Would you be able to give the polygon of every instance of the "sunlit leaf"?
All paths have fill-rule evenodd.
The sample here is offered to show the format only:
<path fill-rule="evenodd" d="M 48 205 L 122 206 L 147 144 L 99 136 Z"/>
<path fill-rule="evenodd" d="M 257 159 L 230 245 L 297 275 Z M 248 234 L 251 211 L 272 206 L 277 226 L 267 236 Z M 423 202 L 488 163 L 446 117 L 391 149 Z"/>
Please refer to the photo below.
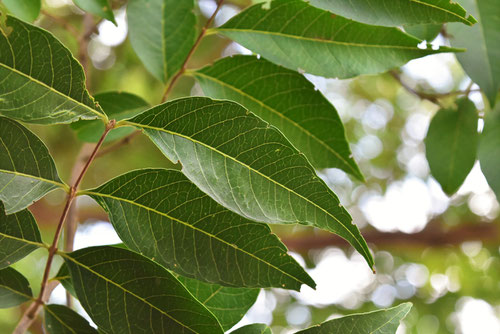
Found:
<path fill-rule="evenodd" d="M 44 306 L 45 320 L 45 328 L 48 334 L 98 334 L 97 330 L 90 326 L 87 320 L 71 309 L 62 305 L 53 304 Z"/>
<path fill-rule="evenodd" d="M 448 24 L 447 29 L 450 36 L 450 41 L 453 46 L 468 49 L 465 53 L 457 54 L 457 58 L 470 78 L 479 85 L 486 95 L 491 105 L 494 105 L 500 86 L 500 8 L 499 4 L 497 0 L 456 0 L 468 11 L 477 18 L 479 22 L 471 28 L 456 24 Z"/>
<path fill-rule="evenodd" d="M 301 0 L 278 0 L 270 2 L 270 8 L 265 4 L 257 4 L 243 11 L 216 30 L 256 53 L 275 63 L 291 69 L 328 77 L 348 78 L 363 74 L 376 74 L 404 64 L 410 60 L 432 54 L 457 50 L 444 47 L 434 50 L 429 45 L 425 48 L 418 48 L 420 40 L 392 27 L 372 26 L 356 22 L 309 5 Z"/>
<path fill-rule="evenodd" d="M 103 116 L 99 107 L 95 106 L 94 102 L 85 89 L 85 79 L 82 67 L 73 57 L 70 51 L 48 32 L 44 30 L 9 16 L 5 23 L 0 24 L 0 114 L 26 122 L 42 124 L 68 123 L 82 119 L 94 119 Z"/>
<path fill-rule="evenodd" d="M 16 306 L 21 304 L 31 299 L 32 299 L 32 292 L 29 283 L 25 277 L 19 272 L 12 268 L 8 267 L 0 270 L 0 308 L 8 308 Z"/>
<path fill-rule="evenodd" d="M 179 281 L 163 267 L 140 255 L 125 249 L 107 246 L 101 246 L 82 249 L 63 256 L 69 269 L 77 296 L 84 308 L 100 329 L 107 333 L 196 333 L 210 334 L 223 332 L 215 317 L 189 293 Z"/>
<path fill-rule="evenodd" d="M 336 233 L 351 243 L 365 258 L 370 266 L 374 264 L 369 250 L 357 227 L 352 224 L 352 218 L 341 205 L 337 197 L 316 174 L 309 162 L 278 130 L 260 119 L 240 105 L 229 101 L 220 101 L 199 97 L 194 97 L 175 100 L 152 108 L 124 123 L 140 127 L 172 162 L 181 161 L 183 173 L 202 190 L 224 206 L 250 219 L 270 223 L 297 223 L 314 226 Z"/>
<path fill-rule="evenodd" d="M 2 0 L 3 3 L 12 14 L 21 19 L 29 22 L 33 22 L 38 16 L 40 12 L 41 6 L 41 0 Z"/>
<path fill-rule="evenodd" d="M 478 152 L 478 156 L 481 169 L 489 185 L 496 195 L 496 196 L 500 201 L 500 175 L 499 171 L 500 161 L 500 114 L 497 112 L 487 116 L 484 122 L 484 128 L 480 137 L 480 142 Z"/>
<path fill-rule="evenodd" d="M 327 321 L 319 325 L 314 326 L 302 331 L 297 332 L 297 334 L 329 334 L 333 333 L 352 334 L 394 334 L 399 326 L 400 322 L 408 313 L 412 307 L 412 303 L 404 303 L 395 307 L 371 312 L 351 315 Z"/>
<path fill-rule="evenodd" d="M 26 209 L 10 215 L 5 215 L 3 203 L 0 201 L 0 269 L 7 267 L 21 259 L 42 245 L 40 233 L 35 220 L 31 213 Z"/>
<path fill-rule="evenodd" d="M 384 26 L 398 26 L 416 24 L 427 24 L 431 23 L 435 24 L 447 22 L 460 22 L 469 26 L 477 22 L 474 18 L 467 14 L 465 10 L 458 4 L 449 0 L 357 0 L 343 1 L 321 0 L 310 0 L 311 4 L 318 7 L 353 20 L 369 24 Z"/>
<path fill-rule="evenodd" d="M 129 0 L 127 10 L 127 16 L 129 28 L 129 37 L 133 48 L 147 69 L 160 81 L 165 82 L 180 69 L 194 43 L 196 36 L 196 17 L 194 13 L 194 0 Z"/>
<path fill-rule="evenodd" d="M 263 324 L 251 324 L 239 328 L 231 332 L 231 334 L 272 334 L 271 330 L 267 325 Z"/>
<path fill-rule="evenodd" d="M 201 191 L 178 170 L 150 169 L 135 171 L 122 175 L 95 189 L 81 192 L 92 197 L 109 213 L 111 222 L 121 239 L 130 249 L 137 251 L 180 274 L 209 282 L 232 286 L 253 287 L 283 287 L 299 290 L 302 283 L 314 287 L 314 283 L 299 264 L 290 256 L 286 254 L 286 248 L 265 224 L 256 223 L 243 218 L 224 208 Z"/>
<path fill-rule="evenodd" d="M 113 12 L 108 0 L 73 0 L 77 6 L 86 11 L 99 16 L 112 22 L 116 24 Z"/>
<path fill-rule="evenodd" d="M 4 202 L 5 208 L 7 214 L 13 213 L 23 209 L 49 192 L 57 188 L 67 188 L 59 178 L 54 162 L 47 149 L 40 139 L 19 123 L 4 117 L 0 117 L 0 200 Z"/>
<path fill-rule="evenodd" d="M 204 68 L 193 73 L 208 96 L 236 101 L 282 131 L 285 136 L 301 151 L 305 154 L 315 168 L 340 168 L 358 178 L 363 179 L 358 167 L 352 158 L 348 143 L 345 137 L 343 125 L 336 110 L 320 92 L 314 89 L 313 84 L 300 74 L 273 64 L 263 59 L 258 59 L 253 56 L 235 56 L 221 59 L 212 65 Z"/>
<path fill-rule="evenodd" d="M 467 176 L 472 168 L 476 159 L 476 155 L 479 135 L 477 129 L 478 117 L 474 103 L 465 98 L 456 101 L 457 108 L 443 109 L 439 110 L 430 123 L 428 132 L 425 141 L 426 155 L 432 175 L 440 184 L 444 192 L 450 195 L 456 192 Z"/>

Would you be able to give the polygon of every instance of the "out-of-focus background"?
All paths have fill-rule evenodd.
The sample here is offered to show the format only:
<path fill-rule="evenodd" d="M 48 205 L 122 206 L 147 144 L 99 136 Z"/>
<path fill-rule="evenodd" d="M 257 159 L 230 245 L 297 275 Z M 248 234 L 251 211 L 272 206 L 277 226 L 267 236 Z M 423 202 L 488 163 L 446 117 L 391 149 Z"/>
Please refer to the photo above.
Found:
<path fill-rule="evenodd" d="M 262 291 L 256 303 L 239 325 L 255 322 L 271 324 L 274 333 L 289 333 L 340 315 L 373 310 L 410 301 L 415 305 L 397 333 L 500 333 L 500 262 L 499 205 L 477 164 L 459 191 L 451 197 L 447 197 L 429 173 L 423 142 L 430 120 L 439 106 L 415 95 L 411 91 L 440 94 L 467 89 L 470 82 L 453 54 L 439 54 L 412 61 L 393 74 L 365 76 L 350 80 L 338 80 L 307 76 L 337 109 L 344 123 L 354 156 L 366 178 L 364 184 L 336 169 L 321 170 L 319 174 L 339 196 L 360 228 L 374 254 L 377 273 L 373 274 L 364 261 L 347 243 L 325 232 L 304 227 L 272 227 L 317 283 L 316 291 L 304 286 L 299 293 L 276 289 Z M 100 22 L 87 48 L 91 64 L 90 89 L 92 93 L 120 90 L 137 94 L 153 105 L 160 102 L 164 86 L 147 72 L 132 49 L 128 40 L 125 10 L 126 1 L 113 1 L 118 27 L 107 21 Z M 137 135 L 130 143 L 95 161 L 86 177 L 83 187 L 92 187 L 129 170 L 146 167 L 175 167 L 147 139 Z M 121 242 L 107 221 L 107 216 L 89 197 L 78 198 L 78 228 L 74 248 Z M 80 29 L 83 13 L 68 0 L 45 0 L 42 13 L 35 23 L 51 31 L 76 54 L 78 44 L 67 25 Z M 49 147 L 63 179 L 68 180 L 81 143 L 68 125 L 31 127 Z M 250 51 L 219 36 L 207 36 L 188 66 L 201 67 L 221 57 Z M 30 208 L 37 218 L 46 242 L 50 240 L 64 201 L 63 192 L 53 192 Z M 45 260 L 45 250 L 38 250 L 13 266 L 30 279 L 34 293 L 38 291 Z M 227 0 L 215 20 L 217 26 L 250 4 L 252 0 Z M 200 87 L 190 78 L 181 78 L 169 98 L 202 94 Z M 10 333 L 23 309 L 0 310 L 0 333 Z M 201 23 L 215 10 L 215 0 L 199 0 L 199 14 Z M 474 84 L 469 96 L 480 110 L 485 109 L 483 97 Z M 51 301 L 65 303 L 65 291 L 58 286 Z M 448 43 L 441 33 L 432 43 L 440 45 Z M 442 105 L 451 104 L 454 96 L 440 98 Z"/>

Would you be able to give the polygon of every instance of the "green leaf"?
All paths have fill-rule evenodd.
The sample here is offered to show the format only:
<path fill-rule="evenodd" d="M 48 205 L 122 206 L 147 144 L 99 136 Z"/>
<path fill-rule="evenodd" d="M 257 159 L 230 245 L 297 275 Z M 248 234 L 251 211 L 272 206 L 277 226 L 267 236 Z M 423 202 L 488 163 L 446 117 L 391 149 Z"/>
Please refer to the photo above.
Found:
<path fill-rule="evenodd" d="M 118 177 L 95 189 L 81 193 L 92 197 L 109 213 L 110 219 L 116 231 L 126 246 L 147 256 L 168 268 L 182 275 L 214 283 L 231 286 L 254 287 L 284 287 L 299 290 L 302 283 L 314 287 L 314 282 L 294 259 L 286 253 L 286 248 L 265 224 L 256 223 L 243 218 L 222 207 L 201 191 L 179 171 L 159 169 L 149 169 L 130 172 Z"/>
<path fill-rule="evenodd" d="M 45 318 L 45 327 L 48 334 L 98 334 L 97 330 L 90 326 L 87 320 L 85 319 L 76 312 L 65 306 L 53 304 L 44 306 Z"/>
<path fill-rule="evenodd" d="M 39 230 L 33 215 L 27 210 L 23 210 L 7 216 L 4 212 L 4 207 L 2 202 L 0 202 L 0 269 L 7 267 L 23 258 L 36 249 L 43 246 Z"/>
<path fill-rule="evenodd" d="M 4 117 L 0 117 L 0 200 L 4 202 L 6 213 L 9 214 L 22 210 L 51 191 L 57 188 L 62 188 L 67 189 L 67 187 L 59 178 L 54 162 L 47 149 L 40 139 L 20 124 L 14 121 Z"/>
<path fill-rule="evenodd" d="M 70 51 L 48 32 L 42 29 L 8 16 L 6 22 L 0 25 L 0 114 L 25 122 L 43 124 L 68 123 L 83 119 L 92 119 L 105 117 L 89 95 L 85 88 L 85 79 L 82 67 L 73 57 Z"/>
<path fill-rule="evenodd" d="M 496 113 L 489 114 L 484 121 L 484 128 L 480 136 L 480 140 L 478 154 L 481 169 L 489 185 L 496 195 L 497 198 L 500 202 L 500 175 L 499 171 L 500 161 L 500 115 L 497 109 Z"/>
<path fill-rule="evenodd" d="M 1 0 L 4 4 L 11 13 L 21 19 L 29 22 L 33 22 L 38 16 L 40 12 L 41 6 L 41 0 Z"/>
<path fill-rule="evenodd" d="M 214 314 L 225 331 L 230 329 L 241 320 L 241 319 L 255 302 L 260 290 L 258 289 L 237 288 L 225 287 L 215 284 L 209 284 L 197 280 L 179 276 L 178 279 L 198 300 Z"/>
<path fill-rule="evenodd" d="M 271 330 L 267 325 L 263 324 L 250 324 L 237 329 L 231 332 L 231 334 L 272 334 Z"/>
<path fill-rule="evenodd" d="M 450 41 L 453 47 L 467 48 L 467 52 L 457 55 L 458 60 L 469 77 L 480 86 L 489 100 L 491 106 L 494 106 L 497 94 L 500 87 L 500 42 L 500 28 L 500 7 L 497 0 L 458 0 L 458 2 L 478 19 L 480 22 L 471 28 L 456 24 L 448 24 L 447 31 L 450 35 Z"/>
<path fill-rule="evenodd" d="M 138 96 L 130 93 L 122 92 L 107 92 L 95 95 L 95 99 L 100 106 L 105 112 L 109 119 L 114 119 L 118 121 L 127 118 L 134 116 L 143 110 L 149 105 L 145 100 Z M 86 121 L 82 120 L 71 124 L 71 128 L 76 131 L 78 139 L 87 142 L 98 142 L 105 129 L 105 124 L 99 120 Z M 113 129 L 106 137 L 105 142 L 110 142 L 124 137 L 135 131 L 135 129 L 131 127 L 122 127 L 117 129 Z"/>
<path fill-rule="evenodd" d="M 332 333 L 353 334 L 364 334 L 368 333 L 373 334 L 395 334 L 400 322 L 408 313 L 412 307 L 412 303 L 404 303 L 395 307 L 371 312 L 351 315 L 340 318 L 334 319 L 298 332 L 296 334 L 328 334 Z"/>
<path fill-rule="evenodd" d="M 8 308 L 16 306 L 21 304 L 27 301 L 32 299 L 32 292 L 28 280 L 20 273 L 12 268 L 8 267 L 0 270 L 0 308 Z"/>
<path fill-rule="evenodd" d="M 433 41 L 439 34 L 442 28 L 442 24 L 419 24 L 421 25 L 404 26 L 404 30 L 409 34 L 414 36 L 420 39 L 425 40 L 429 42 Z"/>
<path fill-rule="evenodd" d="M 277 0 L 270 3 L 271 9 L 262 4 L 257 4 L 245 10 L 231 19 L 216 31 L 226 36 L 275 63 L 291 69 L 328 77 L 348 78 L 363 74 L 377 74 L 402 65 L 412 59 L 436 53 L 458 51 L 443 46 L 434 51 L 429 44 L 425 50 L 416 47 L 421 41 L 396 28 L 375 26 L 359 23 L 311 6 L 300 0 Z"/>
<path fill-rule="evenodd" d="M 71 280 L 71 278 L 68 267 L 65 262 L 63 263 L 60 268 L 56 276 L 52 279 L 57 280 L 62 284 L 62 285 L 70 294 L 76 298 L 78 298 L 74 289 L 73 284 Z"/>
<path fill-rule="evenodd" d="M 75 4 L 83 10 L 101 17 L 108 20 L 112 22 L 116 25 L 116 23 L 113 12 L 108 0 L 73 0 Z"/>
<path fill-rule="evenodd" d="M 163 267 L 144 257 L 128 250 L 107 246 L 101 246 L 82 249 L 69 254 L 64 254 L 64 259 L 69 269 L 76 293 L 83 307 L 101 330 L 107 333 L 201 333 L 206 334 L 223 332 L 215 317 L 187 291 L 181 283 Z"/>
<path fill-rule="evenodd" d="M 194 0 L 128 0 L 127 14 L 129 30 L 129 37 L 133 48 L 147 69 L 157 78 L 164 83 L 180 69 L 195 41 L 196 35 L 196 17 L 194 13 Z"/>
<path fill-rule="evenodd" d="M 476 159 L 476 155 L 479 135 L 477 130 L 478 118 L 474 103 L 466 98 L 457 100 L 457 108 L 445 109 L 439 110 L 433 118 L 430 124 L 425 141 L 426 155 L 432 175 L 440 184 L 445 193 L 450 195 L 456 192 L 467 176 L 472 168 Z"/>
<path fill-rule="evenodd" d="M 315 168 L 340 168 L 362 180 L 362 175 L 358 167 L 352 158 L 348 143 L 345 137 L 343 125 L 336 110 L 320 92 L 302 75 L 253 56 L 236 56 L 222 59 L 211 65 L 193 73 L 208 96 L 236 101 L 271 124 L 279 128 L 288 139 L 301 151 L 305 154 Z"/>
<path fill-rule="evenodd" d="M 417 24 L 437 24 L 447 22 L 459 22 L 464 24 L 470 26 L 477 22 L 472 16 L 468 15 L 464 9 L 458 4 L 449 0 L 357 0 L 343 1 L 321 0 L 309 0 L 312 5 L 356 21 L 381 26 L 397 26 Z"/>
<path fill-rule="evenodd" d="M 297 223 L 318 227 L 336 233 L 351 243 L 365 258 L 370 266 L 374 264 L 369 250 L 357 227 L 352 224 L 352 218 L 341 205 L 337 197 L 317 175 L 303 154 L 299 153 L 291 143 L 277 129 L 260 119 L 238 104 L 230 101 L 221 101 L 200 97 L 177 99 L 153 108 L 123 123 L 140 127 L 172 162 L 181 161 L 183 173 L 203 191 L 224 206 L 250 219 L 270 223 Z"/>

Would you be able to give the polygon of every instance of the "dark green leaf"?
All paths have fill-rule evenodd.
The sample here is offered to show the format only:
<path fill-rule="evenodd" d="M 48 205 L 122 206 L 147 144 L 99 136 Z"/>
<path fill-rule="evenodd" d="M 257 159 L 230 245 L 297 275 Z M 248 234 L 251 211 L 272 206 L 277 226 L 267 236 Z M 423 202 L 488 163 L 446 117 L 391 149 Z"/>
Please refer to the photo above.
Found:
<path fill-rule="evenodd" d="M 477 22 L 472 16 L 468 15 L 464 9 L 458 4 L 449 0 L 357 0 L 343 1 L 321 0 L 310 0 L 311 5 L 324 9 L 353 20 L 369 24 L 384 26 L 398 26 L 414 24 L 435 24 L 447 22 L 460 22 L 469 26 Z"/>
<path fill-rule="evenodd" d="M 76 298 L 77 298 L 76 292 L 74 290 L 73 284 L 70 276 L 68 266 L 64 263 L 63 263 L 60 268 L 57 274 L 53 279 L 58 280 L 69 293 Z"/>
<path fill-rule="evenodd" d="M 29 22 L 33 22 L 38 16 L 40 12 L 41 6 L 41 0 L 1 0 L 4 4 L 11 13 L 21 19 Z"/>
<path fill-rule="evenodd" d="M 134 116 L 148 106 L 148 103 L 138 96 L 130 93 L 122 92 L 108 92 L 95 95 L 95 99 L 100 106 L 105 112 L 109 119 L 114 119 L 118 121 L 127 118 Z M 99 120 L 86 121 L 82 120 L 71 124 L 71 128 L 75 130 L 79 139 L 86 142 L 98 142 L 105 129 L 105 124 Z M 135 129 L 131 127 L 122 127 L 117 129 L 113 129 L 106 137 L 106 142 L 113 141 L 124 137 L 132 133 Z"/>
<path fill-rule="evenodd" d="M 495 193 L 498 200 L 500 201 L 500 175 L 499 171 L 500 167 L 500 115 L 498 111 L 486 117 L 483 131 L 480 137 L 480 142 L 478 152 L 478 156 L 480 163 L 481 169 L 491 188 Z"/>
<path fill-rule="evenodd" d="M 450 35 L 450 41 L 453 46 L 467 48 L 467 52 L 456 55 L 459 61 L 470 78 L 480 86 L 488 98 L 492 107 L 495 103 L 496 98 L 500 85 L 500 20 L 500 8 L 498 0 L 459 0 L 457 1 L 473 15 L 478 18 L 479 23 L 471 28 L 456 24 L 449 24 L 447 30 Z"/>
<path fill-rule="evenodd" d="M 424 50 L 417 47 L 421 40 L 406 34 L 397 28 L 372 26 L 352 21 L 311 6 L 300 0 L 277 0 L 270 3 L 271 8 L 267 9 L 264 4 L 256 4 L 234 17 L 216 31 L 226 36 L 275 63 L 293 69 L 327 77 L 349 78 L 362 74 L 374 74 L 384 72 L 392 68 L 400 66 L 412 59 L 436 53 L 458 51 L 444 46 L 434 51 L 429 44 Z"/>
<path fill-rule="evenodd" d="M 476 159 L 476 155 L 479 135 L 477 129 L 478 117 L 474 103 L 466 98 L 457 100 L 457 108 L 445 109 L 439 110 L 430 123 L 428 132 L 425 141 L 426 155 L 432 175 L 440 184 L 445 193 L 450 195 L 456 192 L 467 176 L 472 168 Z"/>
<path fill-rule="evenodd" d="M 16 306 L 21 304 L 27 301 L 32 299 L 32 292 L 28 280 L 19 272 L 12 268 L 8 267 L 0 270 L 0 308 L 8 308 Z"/>
<path fill-rule="evenodd" d="M 87 320 L 86 320 L 77 313 L 66 306 L 53 304 L 44 306 L 45 318 L 45 327 L 48 334 L 98 334 L 97 330 L 90 326 Z"/>
<path fill-rule="evenodd" d="M 108 0 L 73 0 L 77 6 L 86 11 L 90 13 L 94 14 L 110 21 L 116 24 L 113 12 Z"/>
<path fill-rule="evenodd" d="M 263 324 L 250 324 L 237 329 L 236 330 L 231 332 L 231 334 L 272 334 L 271 330 L 267 325 Z"/>
<path fill-rule="evenodd" d="M 415 36 L 420 39 L 425 40 L 429 42 L 433 41 L 439 34 L 442 28 L 442 24 L 420 24 L 422 25 L 405 26 L 404 29 L 408 34 Z"/>
<path fill-rule="evenodd" d="M 82 67 L 73 57 L 70 51 L 48 32 L 9 16 L 4 24 L 0 24 L 0 114 L 26 122 L 42 124 L 68 123 L 81 119 L 93 119 L 104 116 L 89 95 L 85 88 L 85 79 Z"/>
<path fill-rule="evenodd" d="M 215 315 L 224 330 L 228 330 L 241 320 L 241 319 L 255 302 L 260 290 L 258 289 L 237 288 L 225 287 L 218 285 L 205 283 L 197 280 L 179 276 L 178 278 L 191 293 Z"/>
<path fill-rule="evenodd" d="M 4 117 L 0 117 L 0 200 L 4 202 L 5 208 L 7 214 L 13 213 L 23 209 L 49 192 L 57 188 L 67 188 L 59 178 L 54 162 L 47 149 L 40 139 L 20 124 L 14 121 Z"/>
<path fill-rule="evenodd" d="M 128 250 L 107 246 L 102 246 L 82 249 L 63 256 L 68 266 L 77 296 L 86 311 L 101 330 L 107 333 L 201 333 L 206 334 L 223 332 L 215 317 L 189 293 L 177 279 L 165 269 L 147 258 Z"/>
<path fill-rule="evenodd" d="M 412 303 L 404 303 L 394 307 L 367 313 L 357 314 L 331 320 L 296 333 L 299 334 L 329 334 L 333 333 L 352 334 L 364 334 L 368 333 L 373 334 L 395 334 L 400 322 L 408 313 L 412 307 Z"/>
<path fill-rule="evenodd" d="M 232 286 L 253 287 L 283 287 L 298 290 L 303 283 L 314 287 L 314 282 L 293 258 L 286 254 L 286 248 L 265 224 L 256 223 L 243 218 L 224 208 L 201 191 L 178 170 L 150 169 L 135 171 L 122 175 L 95 189 L 81 193 L 92 196 L 109 214 L 111 222 L 121 239 L 130 249 L 140 252 L 179 274 L 209 282 Z"/>
<path fill-rule="evenodd" d="M 0 269 L 7 267 L 21 259 L 39 247 L 43 246 L 39 230 L 35 220 L 31 213 L 27 210 L 23 210 L 7 216 L 4 212 L 4 207 L 2 202 L 0 202 Z"/>
<path fill-rule="evenodd" d="M 221 59 L 211 66 L 206 67 L 193 73 L 208 96 L 236 101 L 271 124 L 279 128 L 288 139 L 301 151 L 305 154 L 315 168 L 328 168 L 335 167 L 340 168 L 358 178 L 363 179 L 358 167 L 352 158 L 348 143 L 345 137 L 343 125 L 336 110 L 320 92 L 306 79 L 302 75 L 253 56 L 233 56 L 235 57 Z"/>
<path fill-rule="evenodd" d="M 180 161 L 185 175 L 202 190 L 224 206 L 250 219 L 270 223 L 297 223 L 314 226 L 336 233 L 351 243 L 365 258 L 371 267 L 374 261 L 365 242 L 347 211 L 341 206 L 337 197 L 317 175 L 303 154 L 299 153 L 291 143 L 275 128 L 260 119 L 238 104 L 230 101 L 220 101 L 198 97 L 175 100 L 155 107 L 124 123 L 140 127 L 172 162 Z"/>
<path fill-rule="evenodd" d="M 147 69 L 160 81 L 165 82 L 180 69 L 194 43 L 196 36 L 196 17 L 194 13 L 194 0 L 129 0 L 128 4 L 127 13 L 129 28 L 129 37 L 133 48 Z"/>

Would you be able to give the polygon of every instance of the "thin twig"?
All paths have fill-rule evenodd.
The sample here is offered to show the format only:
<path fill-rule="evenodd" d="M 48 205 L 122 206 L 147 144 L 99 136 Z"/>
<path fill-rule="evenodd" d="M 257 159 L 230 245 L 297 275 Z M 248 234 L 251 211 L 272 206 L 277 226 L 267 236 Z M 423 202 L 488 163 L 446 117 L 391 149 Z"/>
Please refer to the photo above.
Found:
<path fill-rule="evenodd" d="M 97 155 L 96 158 L 99 158 L 126 145 L 127 145 L 131 142 L 133 138 L 141 133 L 140 131 L 136 131 L 125 137 L 119 141 L 108 146 L 103 148 Z"/>
<path fill-rule="evenodd" d="M 181 69 L 174 75 L 169 83 L 166 88 L 161 100 L 161 103 L 165 102 L 174 85 L 177 81 L 184 73 L 186 70 L 188 62 L 198 47 L 201 41 L 205 35 L 207 30 L 215 18 L 222 5 L 225 0 L 219 0 L 216 8 L 214 12 L 203 27 L 199 35 L 194 44 L 190 50 L 186 58 L 181 66 Z"/>
<path fill-rule="evenodd" d="M 98 33 L 97 26 L 99 22 L 95 22 L 93 17 L 90 13 L 86 13 L 83 18 L 83 30 L 78 39 L 78 59 L 84 70 L 85 75 L 86 79 L 86 86 L 89 91 L 91 86 L 88 56 L 88 46 L 91 36 Z"/>
<path fill-rule="evenodd" d="M 45 303 L 49 296 L 47 294 L 49 277 L 50 271 L 54 256 L 57 251 L 57 246 L 62 230 L 65 221 L 72 203 L 76 196 L 76 190 L 79 186 L 90 165 L 95 158 L 99 149 L 102 145 L 106 136 L 114 127 L 116 123 L 116 120 L 111 120 L 106 126 L 105 130 L 99 141 L 96 145 L 92 153 L 83 167 L 80 173 L 71 187 L 67 197 L 66 203 L 57 226 L 53 241 L 50 247 L 48 256 L 43 276 L 39 295 L 33 303 L 25 312 L 13 333 L 16 334 L 23 334 L 31 325 L 40 311 L 40 306 Z"/>
<path fill-rule="evenodd" d="M 53 15 L 46 11 L 47 10 L 42 9 L 40 12 L 45 16 L 54 22 L 60 25 L 65 29 L 71 33 L 76 39 L 78 39 L 80 34 L 77 28 L 73 26 L 70 22 L 67 21 L 63 18 L 56 16 Z"/>

